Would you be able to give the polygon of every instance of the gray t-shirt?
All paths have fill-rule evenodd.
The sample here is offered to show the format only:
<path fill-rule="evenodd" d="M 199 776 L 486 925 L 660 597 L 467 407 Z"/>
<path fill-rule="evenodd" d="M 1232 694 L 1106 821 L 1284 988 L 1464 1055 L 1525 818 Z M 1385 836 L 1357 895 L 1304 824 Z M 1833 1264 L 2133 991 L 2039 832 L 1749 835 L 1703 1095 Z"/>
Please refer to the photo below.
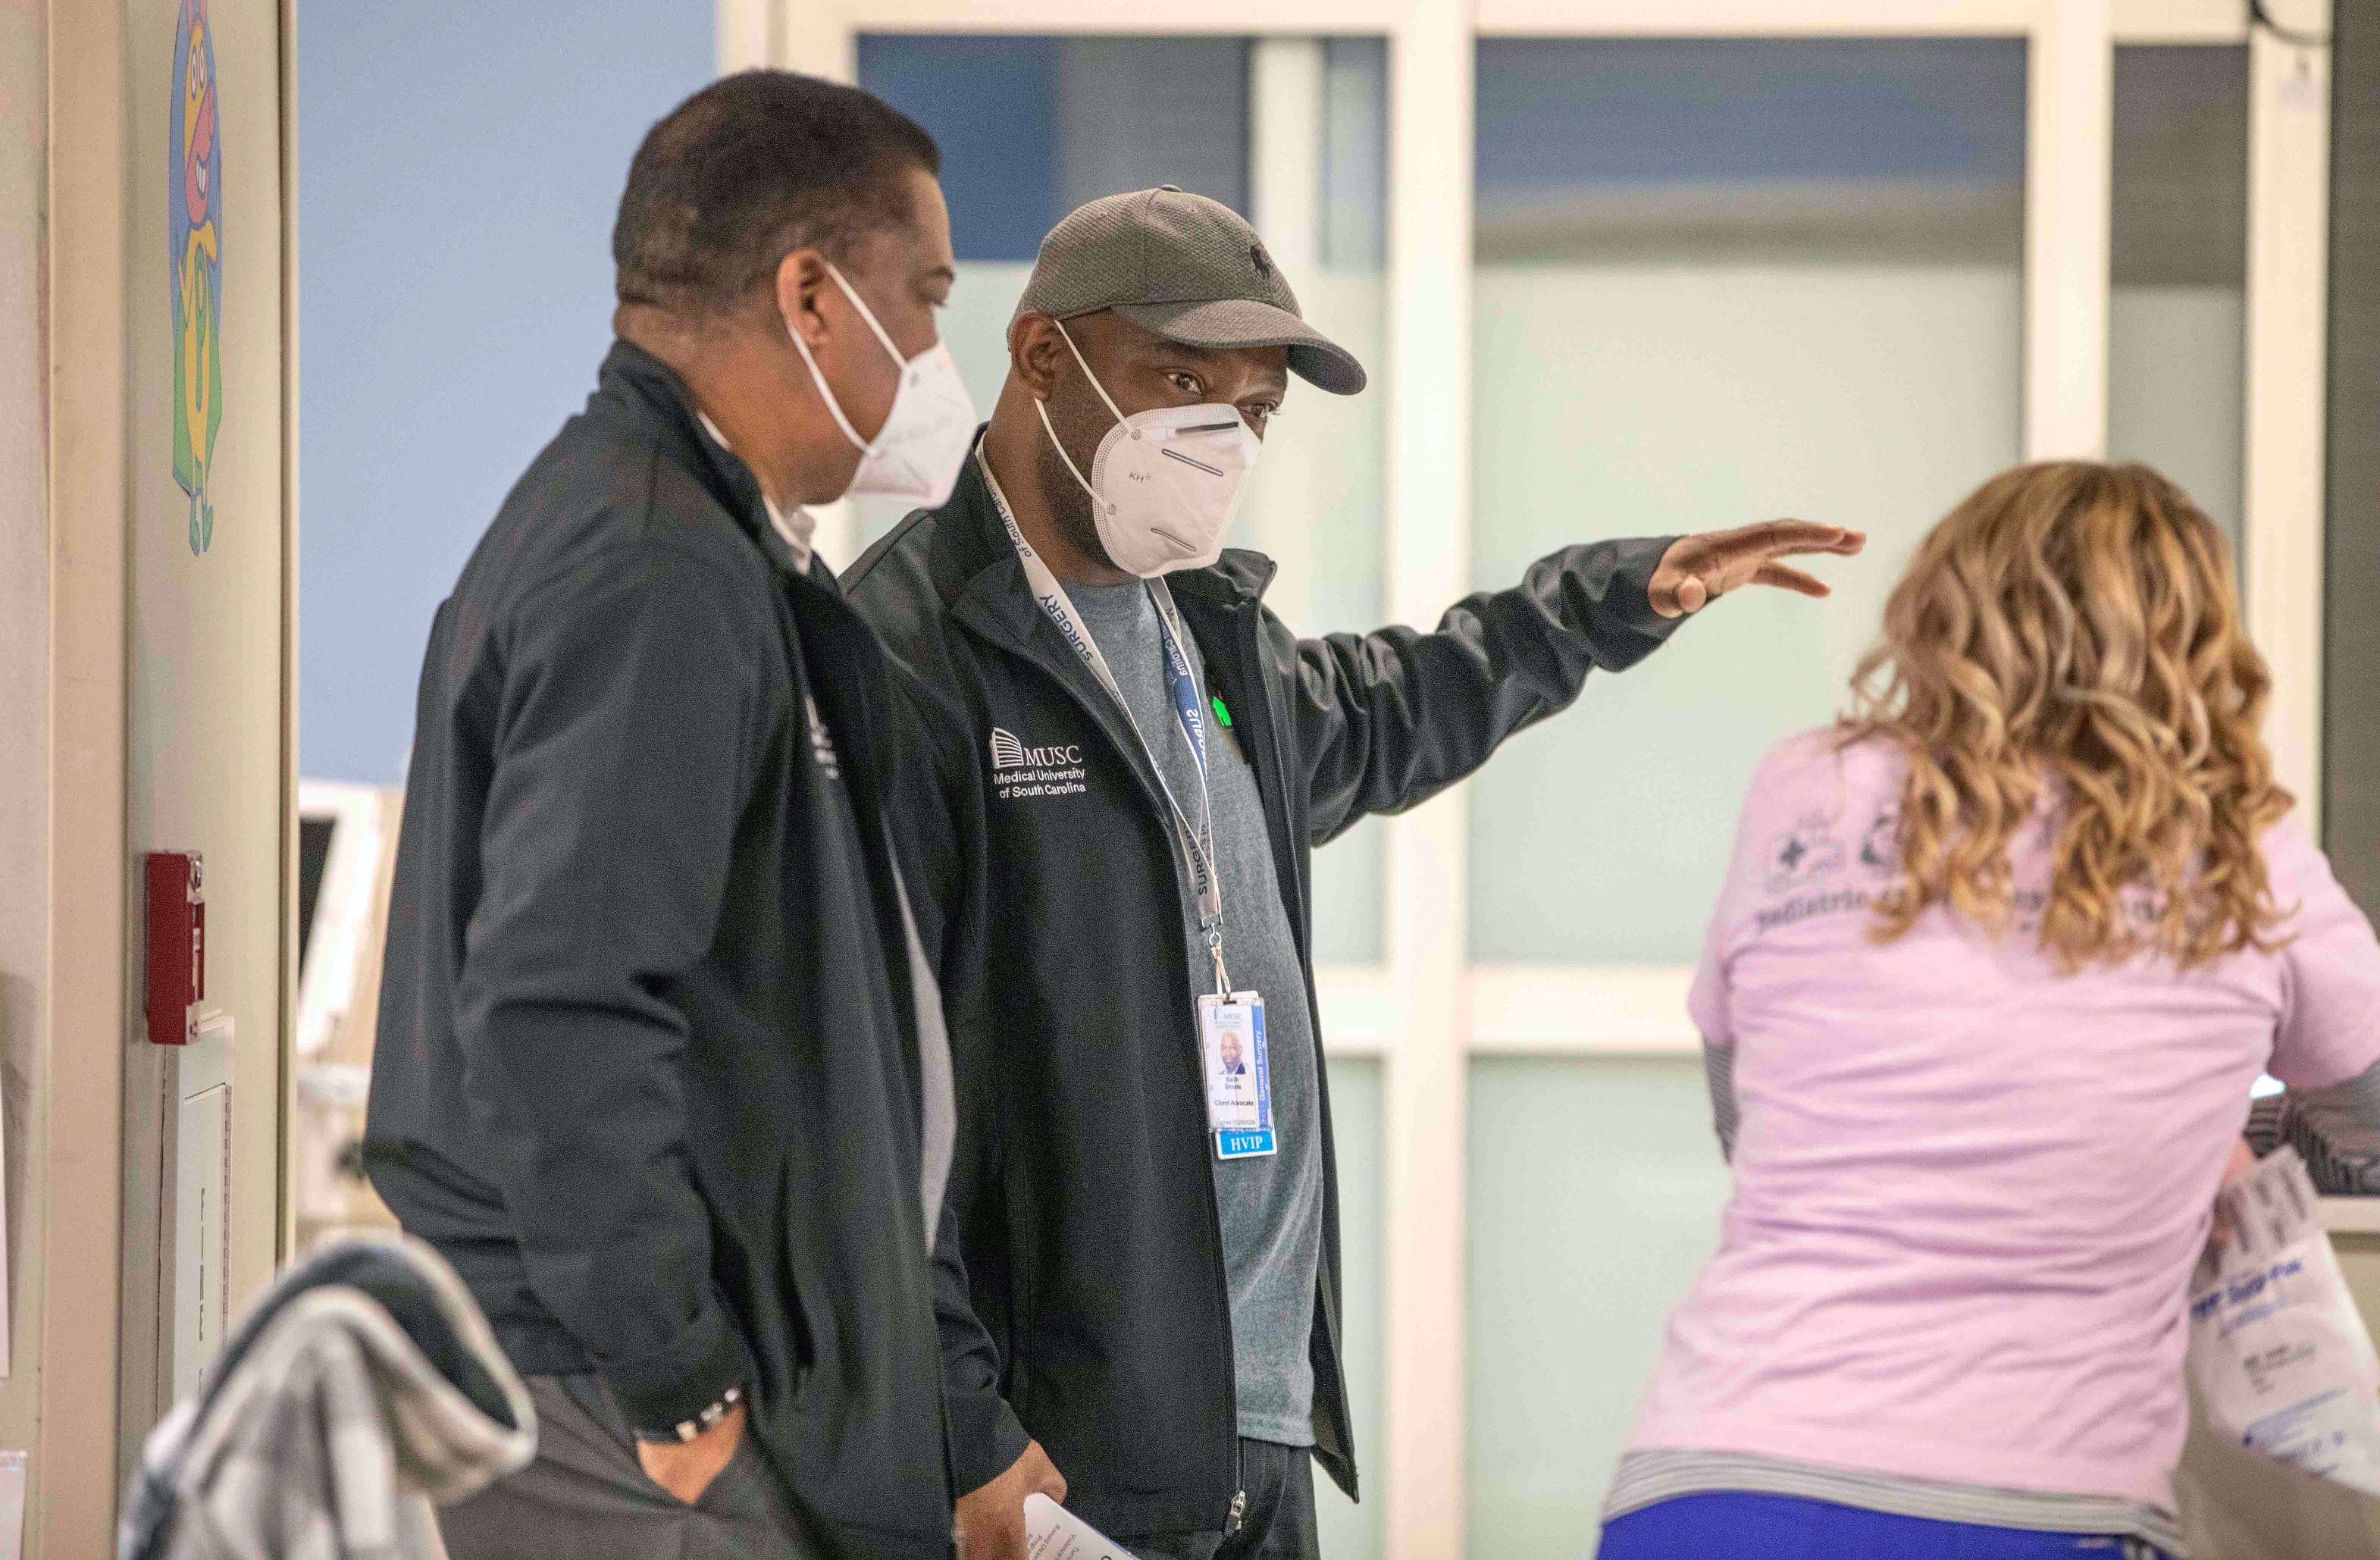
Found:
<path fill-rule="evenodd" d="M 1294 939 L 1281 895 L 1256 777 L 1233 731 L 1215 722 L 1204 686 L 1213 839 L 1224 906 L 1224 952 L 1232 986 L 1263 996 L 1278 1150 L 1274 1155 L 1221 1162 L 1208 1139 L 1220 1211 L 1233 1330 L 1239 1434 L 1296 1446 L 1311 1445 L 1314 1376 L 1308 1353 L 1320 1255 L 1323 1200 L 1317 1043 Z M 1135 722 L 1194 827 L 1197 820 L 1198 776 L 1195 759 L 1174 712 L 1157 611 L 1146 586 L 1068 586 L 1068 595 L 1121 689 Z M 1213 990 L 1212 966 L 1199 934 L 1196 904 L 1185 891 L 1184 911 L 1189 936 L 1189 981 L 1196 994 Z"/>

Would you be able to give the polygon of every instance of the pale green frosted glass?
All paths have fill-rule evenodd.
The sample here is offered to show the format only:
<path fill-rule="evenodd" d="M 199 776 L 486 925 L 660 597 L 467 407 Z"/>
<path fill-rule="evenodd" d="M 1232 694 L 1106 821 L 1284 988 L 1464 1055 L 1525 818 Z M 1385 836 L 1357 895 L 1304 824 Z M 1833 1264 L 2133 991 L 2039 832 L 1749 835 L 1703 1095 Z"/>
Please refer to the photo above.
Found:
<path fill-rule="evenodd" d="M 1729 1180 L 1715 1140 L 1699 1057 L 1654 1058 L 1481 1058 L 1471 1063 L 1468 1149 L 1469 1506 L 1465 1554 L 1476 1560 L 1591 1560 L 1597 1546 L 1597 1513 L 1659 1348 L 1667 1316 L 1715 1248 Z"/>
<path fill-rule="evenodd" d="M 1269 430 L 1232 541 L 1269 555 L 1279 567 L 1267 603 L 1300 634 L 1370 630 L 1381 622 L 1384 564 L 1384 399 L 1378 375 L 1384 364 L 1384 284 L 1378 275 L 1326 271 L 1292 279 L 1306 317 L 1357 356 L 1376 375 L 1373 385 L 1354 397 L 1329 395 L 1293 377 L 1281 412 Z M 1315 957 L 1323 963 L 1377 965 L 1383 959 L 1385 877 L 1382 827 L 1378 820 L 1366 820 L 1315 855 L 1312 884 Z"/>
<path fill-rule="evenodd" d="M 1291 277 L 1305 318 L 1357 356 L 1375 377 L 1366 391 L 1349 397 L 1325 393 L 1293 375 L 1281 410 L 1269 428 L 1232 534 L 1231 543 L 1266 553 L 1279 565 L 1267 603 L 1301 634 L 1376 628 L 1382 610 L 1384 557 L 1384 283 L 1380 275 L 1325 272 Z"/>
<path fill-rule="evenodd" d="M 1482 265 L 1475 274 L 1475 575 L 1481 587 L 1508 586 L 1533 558 L 1573 540 L 1691 531 L 1794 515 L 1867 530 L 1865 556 L 1815 564 L 1837 591 L 1825 603 L 1763 590 L 1723 600 L 1645 664 L 1619 678 L 1591 677 L 1579 704 L 1511 744 L 1475 780 L 1471 816 L 1470 950 L 1483 961 L 1691 963 L 1719 883 L 1743 788 L 1761 751 L 1788 732 L 1826 722 L 1842 707 L 1847 674 L 1875 636 L 1883 601 L 1916 538 L 1984 478 L 2014 462 L 2020 451 L 2021 283 L 2015 269 L 1986 264 L 1584 263 Z"/>
<path fill-rule="evenodd" d="M 1382 1519 L 1385 1455 L 1382 1395 L 1384 1355 L 1381 1316 L 1383 1213 L 1383 1084 L 1381 1065 L 1374 1059 L 1341 1057 L 1327 1063 L 1340 1186 L 1342 1257 L 1342 1340 L 1363 1501 L 1351 1504 L 1318 1466 L 1315 1480 L 1322 1553 L 1330 1560 L 1368 1560 L 1384 1553 Z"/>
<path fill-rule="evenodd" d="M 2243 503 L 2244 396 L 2244 293 L 2240 287 L 2219 285 L 2119 286 L 2111 289 L 2108 446 L 2111 458 L 2149 463 L 2180 484 L 2238 545 Z"/>
<path fill-rule="evenodd" d="M 1314 855 L 1312 871 L 1313 950 L 1316 962 L 1326 965 L 1377 966 L 1384 959 L 1385 839 L 1383 821 L 1376 817 L 1365 819 Z"/>

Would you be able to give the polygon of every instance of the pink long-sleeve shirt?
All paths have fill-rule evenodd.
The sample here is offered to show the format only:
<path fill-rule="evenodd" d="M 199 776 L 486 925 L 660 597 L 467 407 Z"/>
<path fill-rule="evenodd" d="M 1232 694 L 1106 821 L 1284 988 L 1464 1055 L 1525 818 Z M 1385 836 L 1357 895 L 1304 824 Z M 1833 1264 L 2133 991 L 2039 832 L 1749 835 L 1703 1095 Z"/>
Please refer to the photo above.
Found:
<path fill-rule="evenodd" d="M 2076 1493 L 2169 1507 L 2168 1477 L 2184 1439 L 2184 1284 L 2208 1234 L 2211 1200 L 2260 1070 L 2300 1089 L 2331 1086 L 2380 1063 L 2380 944 L 2294 817 L 2271 830 L 2264 845 L 2285 945 L 2227 957 L 2183 973 L 2155 955 L 2066 975 L 2038 949 L 2025 908 L 2050 882 L 2047 804 L 2010 851 L 2020 914 L 1998 941 L 1937 908 L 1893 943 L 1873 941 L 1870 897 L 1896 880 L 1895 816 L 1906 766 L 1896 747 L 1818 731 L 1789 739 L 1767 755 L 1753 785 L 1689 1005 L 1708 1045 L 1732 1050 L 1733 1186 L 1718 1252 L 1675 1311 L 1633 1447 L 1725 1451 L 2005 1490 Z"/>

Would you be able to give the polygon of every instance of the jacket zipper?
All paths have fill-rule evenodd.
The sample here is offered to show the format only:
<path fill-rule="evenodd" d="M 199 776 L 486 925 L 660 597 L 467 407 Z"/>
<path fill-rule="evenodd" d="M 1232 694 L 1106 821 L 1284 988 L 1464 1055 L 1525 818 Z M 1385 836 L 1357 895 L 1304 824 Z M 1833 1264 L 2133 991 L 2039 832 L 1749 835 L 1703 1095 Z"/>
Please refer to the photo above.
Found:
<path fill-rule="evenodd" d="M 1243 1526 L 1246 1503 L 1245 1484 L 1245 1452 L 1237 1430 L 1235 1340 L 1232 1336 L 1228 1277 L 1222 1253 L 1220 1201 L 1210 1167 L 1202 1178 L 1216 1258 L 1211 1270 L 1228 1342 L 1223 1361 L 1227 1415 L 1226 1432 L 1232 1448 L 1234 1493 L 1227 1513 L 1225 1536 L 1235 1534 Z M 1142 771 L 1144 763 L 1153 767 L 1153 756 L 1144 752 L 1137 756 L 1117 738 L 1090 700 L 1031 648 L 1028 640 L 1017 647 L 1030 663 L 1043 669 L 1119 752 L 1142 786 L 1145 799 L 1153 806 L 1162 798 L 1160 790 Z M 1195 1091 L 1201 1102 L 1199 1132 L 1208 1130 L 1204 1115 L 1205 1081 L 1202 1060 L 1196 1053 L 1195 1031 L 1194 1047 L 1188 1060 L 1193 1069 Z M 1178 897 L 1187 894 L 1178 844 L 1169 842 L 1167 858 Z M 1185 932 L 1183 945 L 1184 969 L 1188 965 L 1190 951 Z M 1169 835 L 1173 831 L 1171 818 L 1160 816 Z"/>
<path fill-rule="evenodd" d="M 1242 702 L 1250 706 L 1251 734 L 1263 733 L 1263 743 L 1248 743 L 1251 767 L 1261 781 L 1266 768 L 1263 755 L 1271 759 L 1277 789 L 1284 793 L 1281 823 L 1287 833 L 1286 766 L 1279 762 L 1278 737 L 1263 669 L 1260 618 L 1257 613 L 1232 608 L 1233 640 L 1245 682 Z M 1319 1322 L 1329 1341 L 1332 1366 L 1330 1398 L 1342 1432 L 1352 1437 L 1337 1307 L 1331 1303 L 1321 1274 L 1318 1273 L 1316 1298 Z M 1312 953 L 1310 947 L 1301 945 L 1298 950 L 1305 977 L 1305 995 L 1311 1010 L 1318 1001 L 1311 979 Z M 1241 1469 L 1229 1532 L 1237 1531 L 1245 1499 L 1244 1461 Z M 1328 1136 L 1328 1084 L 1318 1042 L 1318 1090 L 1326 1108 L 1322 1130 Z M 1310 928 L 1310 888 L 1301 878 L 1298 888 L 1305 922 Z M 1289 864 L 1281 864 L 1284 879 L 1293 876 Z M 1275 822 L 1268 806 L 1268 827 Z"/>

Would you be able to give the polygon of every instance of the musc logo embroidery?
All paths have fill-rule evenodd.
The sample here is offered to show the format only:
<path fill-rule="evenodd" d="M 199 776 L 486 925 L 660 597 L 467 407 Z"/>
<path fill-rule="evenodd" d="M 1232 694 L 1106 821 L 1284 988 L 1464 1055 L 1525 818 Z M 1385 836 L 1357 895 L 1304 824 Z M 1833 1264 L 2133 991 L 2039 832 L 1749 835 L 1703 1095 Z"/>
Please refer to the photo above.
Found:
<path fill-rule="evenodd" d="M 993 770 L 998 771 L 1034 767 L 1079 766 L 1083 762 L 1081 746 L 1071 744 L 1027 747 L 1013 733 L 996 725 L 991 732 L 990 741 Z"/>
<path fill-rule="evenodd" d="M 1081 744 L 1028 745 L 1006 728 L 994 726 L 990 735 L 993 795 L 996 800 L 1006 801 L 1084 795 L 1088 787 Z"/>

